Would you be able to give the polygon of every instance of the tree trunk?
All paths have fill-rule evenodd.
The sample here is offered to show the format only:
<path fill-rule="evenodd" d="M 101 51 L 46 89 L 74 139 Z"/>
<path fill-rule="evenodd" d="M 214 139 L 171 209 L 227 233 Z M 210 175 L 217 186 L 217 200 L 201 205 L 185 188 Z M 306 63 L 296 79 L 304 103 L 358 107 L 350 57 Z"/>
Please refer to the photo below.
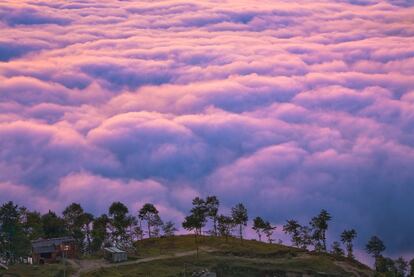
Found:
<path fill-rule="evenodd" d="M 139 221 L 141 233 L 140 235 L 140 239 L 143 240 L 143 232 L 144 232 L 142 228 L 142 220 L 140 219 Z"/>
<path fill-rule="evenodd" d="M 242 224 L 240 224 L 239 228 L 240 238 L 241 242 L 243 242 L 242 229 Z"/>
<path fill-rule="evenodd" d="M 90 234 L 91 232 L 89 224 L 87 224 L 86 229 L 87 240 L 88 246 L 88 253 L 90 253 L 91 249 L 91 234 Z"/>
<path fill-rule="evenodd" d="M 147 223 L 148 231 L 148 235 L 150 239 L 151 237 L 151 227 L 149 219 Z"/>
<path fill-rule="evenodd" d="M 217 223 L 216 225 L 217 221 L 216 217 L 214 217 L 213 220 L 214 234 L 216 237 L 217 235 Z"/>

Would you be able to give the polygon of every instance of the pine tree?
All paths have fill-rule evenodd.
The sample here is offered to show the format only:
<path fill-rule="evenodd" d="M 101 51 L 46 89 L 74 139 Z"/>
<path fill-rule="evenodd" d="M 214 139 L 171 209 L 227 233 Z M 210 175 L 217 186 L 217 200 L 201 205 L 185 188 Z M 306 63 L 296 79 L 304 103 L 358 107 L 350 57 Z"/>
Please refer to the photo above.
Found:
<path fill-rule="evenodd" d="M 234 207 L 232 209 L 232 217 L 235 224 L 239 226 L 239 236 L 242 243 L 243 237 L 243 227 L 247 225 L 248 217 L 248 215 L 247 210 L 241 202 Z"/>
<path fill-rule="evenodd" d="M 353 251 L 353 240 L 356 238 L 357 234 L 355 230 L 353 229 L 349 230 L 344 230 L 341 235 L 341 240 L 344 244 L 347 250 L 347 257 L 352 259 L 354 258 Z"/>
<path fill-rule="evenodd" d="M 253 225 L 252 229 L 257 233 L 259 240 L 260 242 L 263 230 L 266 227 L 265 222 L 261 217 L 257 217 L 253 219 Z"/>
<path fill-rule="evenodd" d="M 332 245 L 332 247 L 331 254 L 336 255 L 334 256 L 340 257 L 344 256 L 344 252 L 340 245 L 341 244 L 337 241 L 334 241 Z"/>
<path fill-rule="evenodd" d="M 138 217 L 142 220 L 146 221 L 147 223 L 148 233 L 148 237 L 151 238 L 153 234 L 153 232 L 150 228 L 155 227 L 157 226 L 155 225 L 159 223 L 159 213 L 155 206 L 154 205 L 150 203 L 145 203 L 141 209 L 140 209 Z"/>

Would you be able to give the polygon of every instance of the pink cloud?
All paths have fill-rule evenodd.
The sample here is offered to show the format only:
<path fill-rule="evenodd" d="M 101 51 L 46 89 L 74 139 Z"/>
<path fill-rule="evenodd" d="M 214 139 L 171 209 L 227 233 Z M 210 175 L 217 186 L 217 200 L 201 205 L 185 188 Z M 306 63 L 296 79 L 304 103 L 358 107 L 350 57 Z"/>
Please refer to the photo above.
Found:
<path fill-rule="evenodd" d="M 331 210 L 335 218 L 330 236 L 335 237 L 344 228 L 352 225 L 361 230 L 359 248 L 373 232 L 382 236 L 389 246 L 389 253 L 404 253 L 413 248 L 411 202 L 413 176 L 412 172 L 414 140 L 414 81 L 413 76 L 414 43 L 413 6 L 406 0 L 280 1 L 208 1 L 198 2 L 170 0 L 141 2 L 117 1 L 70 3 L 63 1 L 6 1 L 0 4 L 0 26 L 3 36 L 0 43 L 0 199 L 24 202 L 27 196 L 33 197 L 32 207 L 44 211 L 50 208 L 58 210 L 72 201 L 81 201 L 92 213 L 104 212 L 111 201 L 125 201 L 134 212 L 146 201 L 155 202 L 164 216 L 179 221 L 189 209 L 191 197 L 217 193 L 222 200 L 223 212 L 239 201 L 244 201 L 252 214 L 262 215 L 279 225 L 292 216 L 304 220 L 323 208 Z M 399 237 L 395 236 L 390 226 L 399 226 Z"/>

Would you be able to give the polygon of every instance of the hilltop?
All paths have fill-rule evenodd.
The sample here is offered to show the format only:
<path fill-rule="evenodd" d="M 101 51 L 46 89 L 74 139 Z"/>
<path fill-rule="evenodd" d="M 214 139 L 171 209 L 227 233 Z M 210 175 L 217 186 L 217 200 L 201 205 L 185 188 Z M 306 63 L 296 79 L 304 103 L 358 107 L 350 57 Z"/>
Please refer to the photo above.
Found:
<path fill-rule="evenodd" d="M 91 260 L 84 262 L 83 267 L 89 263 L 97 267 L 82 270 L 80 275 L 84 277 L 99 276 L 190 276 L 193 272 L 205 269 L 215 272 L 220 276 L 238 277 L 267 276 L 373 276 L 372 270 L 357 261 L 324 253 L 316 253 L 282 245 L 265 243 L 253 240 L 241 240 L 229 237 L 228 241 L 220 237 L 198 237 L 198 243 L 199 253 L 197 258 L 196 244 L 193 235 L 184 235 L 171 238 L 164 238 L 146 239 L 136 244 L 136 253 L 130 254 L 130 262 L 115 265 L 105 263 L 99 266 L 95 261 Z"/>
<path fill-rule="evenodd" d="M 129 261 L 117 264 L 110 263 L 104 260 L 100 254 L 78 260 L 68 261 L 67 276 L 94 277 L 141 276 L 171 277 L 190 276 L 194 272 L 206 269 L 215 272 L 220 276 L 230 277 L 281 276 L 373 276 L 374 272 L 367 266 L 357 261 L 343 257 L 338 257 L 325 253 L 318 253 L 278 244 L 270 244 L 253 240 L 242 240 L 230 236 L 227 241 L 224 237 L 199 236 L 196 243 L 193 235 L 183 235 L 170 238 L 154 238 L 138 241 L 135 245 L 135 251 L 129 253 Z M 7 273 L 0 271 L 0 277 L 12 276 L 16 277 L 31 276 L 63 276 L 63 264 L 52 264 L 41 266 L 17 265 L 11 266 Z M 197 244 L 199 249 L 197 255 Z"/>

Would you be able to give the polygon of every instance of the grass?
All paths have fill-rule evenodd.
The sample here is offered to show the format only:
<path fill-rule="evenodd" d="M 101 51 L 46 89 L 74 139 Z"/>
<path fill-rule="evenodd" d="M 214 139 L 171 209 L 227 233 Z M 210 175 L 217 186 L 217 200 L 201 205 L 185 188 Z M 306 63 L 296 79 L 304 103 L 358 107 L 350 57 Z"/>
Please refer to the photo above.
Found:
<path fill-rule="evenodd" d="M 345 264 L 347 270 L 362 276 L 372 276 L 371 271 L 365 266 L 355 261 L 344 258 L 338 258 L 328 254 L 316 253 L 282 245 L 264 243 L 253 240 L 245 240 L 241 243 L 239 239 L 231 238 L 227 241 L 223 238 L 211 237 L 199 237 L 196 243 L 193 235 L 185 235 L 172 238 L 145 239 L 136 243 L 135 248 L 129 255 L 130 261 L 170 254 L 171 258 L 136 264 L 124 265 L 120 264 L 113 267 L 102 268 L 82 275 L 82 277 L 142 276 L 165 277 L 175 277 L 190 276 L 193 272 L 206 269 L 216 272 L 218 277 L 237 277 L 292 276 L 351 276 L 340 263 Z M 22 276 L 52 276 L 63 276 L 63 264 L 49 264 L 40 266 L 20 265 L 14 265 L 7 271 L 0 271 L 0 277 Z M 192 255 L 180 257 L 172 257 L 175 253 L 194 251 L 198 245 L 200 249 L 199 257 Z M 85 261 L 98 259 L 100 255 L 86 256 Z M 70 276 L 71 270 L 68 266 L 67 276 Z"/>
<path fill-rule="evenodd" d="M 238 239 L 231 238 L 226 242 L 224 238 L 208 237 L 198 237 L 198 247 L 215 251 L 211 252 L 200 252 L 198 259 L 195 255 L 155 261 L 133 265 L 121 265 L 109 268 L 104 268 L 82 275 L 83 277 L 112 276 L 148 276 L 167 277 L 191 276 L 191 272 L 206 269 L 216 272 L 218 276 L 235 277 L 274 276 L 296 275 L 327 276 L 351 276 L 335 263 L 336 258 L 328 254 L 321 255 L 282 245 L 269 244 L 251 240 L 244 240 L 242 245 Z M 139 259 L 154 256 L 165 255 L 193 250 L 197 247 L 193 236 L 187 235 L 173 238 L 149 239 L 138 242 L 135 258 Z M 358 266 L 350 264 L 358 272 Z"/>
<path fill-rule="evenodd" d="M 262 243 L 254 240 L 244 240 L 241 244 L 239 239 L 233 238 L 229 238 L 228 241 L 221 237 L 203 236 L 199 236 L 197 240 L 199 248 L 205 247 L 218 250 L 224 253 L 233 254 L 237 254 L 241 256 L 245 256 L 252 255 L 256 257 L 258 256 L 281 255 L 289 254 L 294 256 L 304 251 L 299 249 L 282 245 Z M 146 240 L 136 242 L 136 252 L 131 254 L 138 258 L 144 258 L 149 257 L 188 251 L 195 250 L 197 245 L 193 235 L 184 235 L 171 238 L 166 238 L 144 239 Z"/>
<path fill-rule="evenodd" d="M 266 261 L 236 257 L 218 256 L 212 254 L 204 253 L 197 258 L 195 256 L 164 260 L 157 261 L 135 265 L 120 266 L 111 268 L 105 268 L 83 275 L 83 277 L 114 276 L 155 276 L 159 277 L 166 276 L 191 276 L 191 273 L 203 269 L 208 269 L 215 272 L 220 276 L 237 277 L 272 276 L 283 276 L 287 273 L 301 275 L 305 273 L 315 276 L 346 276 L 346 273 L 338 267 L 324 261 L 300 259 L 299 260 L 279 261 Z"/>
<path fill-rule="evenodd" d="M 63 276 L 63 271 L 64 267 L 63 264 L 59 264 L 34 265 L 18 264 L 10 266 L 8 270 L 0 270 L 0 277 L 54 277 L 58 277 Z M 71 268 L 67 263 L 66 268 L 66 276 L 70 276 L 72 272 Z"/>

